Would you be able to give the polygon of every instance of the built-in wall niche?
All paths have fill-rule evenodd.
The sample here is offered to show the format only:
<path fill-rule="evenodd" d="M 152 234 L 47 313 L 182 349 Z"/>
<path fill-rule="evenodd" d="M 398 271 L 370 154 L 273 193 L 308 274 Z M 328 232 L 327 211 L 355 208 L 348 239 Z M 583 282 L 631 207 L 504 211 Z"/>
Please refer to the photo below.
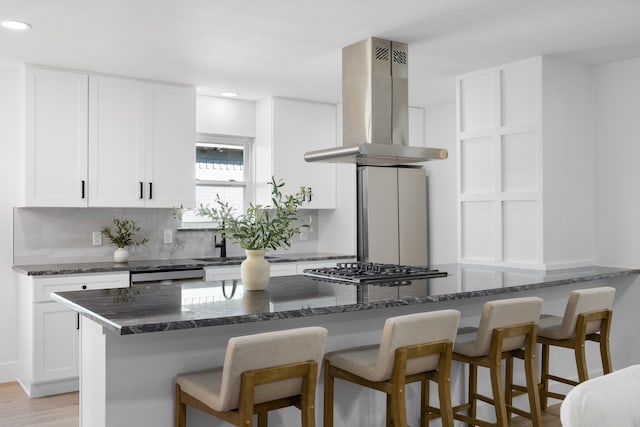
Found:
<path fill-rule="evenodd" d="M 591 102 L 592 87 L 588 67 L 555 58 L 537 57 L 463 75 L 457 78 L 458 220 L 460 262 L 534 268 L 569 267 L 587 264 L 592 260 L 593 249 L 588 237 L 593 233 L 593 179 L 581 165 L 593 163 L 592 107 Z M 569 229 L 566 225 L 569 215 L 576 220 Z M 575 241 L 582 242 L 578 250 Z"/>

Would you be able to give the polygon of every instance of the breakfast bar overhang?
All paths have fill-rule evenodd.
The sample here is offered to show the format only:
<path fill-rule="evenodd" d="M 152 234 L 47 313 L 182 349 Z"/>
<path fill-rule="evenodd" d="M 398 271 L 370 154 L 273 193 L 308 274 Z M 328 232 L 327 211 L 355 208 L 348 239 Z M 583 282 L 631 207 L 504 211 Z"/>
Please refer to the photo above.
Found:
<path fill-rule="evenodd" d="M 476 325 L 483 303 L 490 300 L 535 295 L 544 299 L 543 313 L 562 315 L 570 290 L 607 285 L 616 288 L 611 344 L 614 370 L 640 363 L 640 342 L 633 336 L 636 331 L 623 325 L 640 325 L 638 269 L 587 267 L 565 270 L 543 271 L 453 264 L 434 267 L 448 273 L 448 277 L 414 280 L 407 284 L 388 286 L 383 284 L 355 285 L 319 280 L 304 276 L 273 277 L 266 291 L 245 293 L 240 280 L 233 280 L 133 287 L 122 289 L 53 293 L 52 298 L 81 313 L 80 372 L 80 425 L 93 427 L 134 425 L 173 426 L 174 377 L 179 373 L 223 365 L 227 342 L 230 337 L 319 324 L 329 330 L 327 351 L 377 343 L 385 318 L 408 313 L 454 308 L 462 313 L 460 333 L 464 333 L 466 326 Z M 384 425 L 385 403 L 383 395 L 342 384 L 336 389 L 335 426 L 347 426 L 355 420 L 361 425 Z M 289 408 L 270 413 L 270 427 L 297 426 L 299 417 L 296 409 Z M 406 391 L 408 422 L 413 425 L 419 418 L 419 390 L 409 386 Z M 452 372 L 452 398 L 455 404 L 467 390 L 460 367 L 454 364 Z M 220 422 L 194 410 L 188 414 L 190 426 L 224 426 Z M 591 376 L 602 373 L 594 346 L 587 354 Z M 322 383 L 317 389 L 316 408 L 317 425 L 322 425 Z M 559 354 L 561 366 L 566 367 L 569 377 L 575 370 L 571 356 Z M 480 391 L 486 386 L 481 377 Z"/>

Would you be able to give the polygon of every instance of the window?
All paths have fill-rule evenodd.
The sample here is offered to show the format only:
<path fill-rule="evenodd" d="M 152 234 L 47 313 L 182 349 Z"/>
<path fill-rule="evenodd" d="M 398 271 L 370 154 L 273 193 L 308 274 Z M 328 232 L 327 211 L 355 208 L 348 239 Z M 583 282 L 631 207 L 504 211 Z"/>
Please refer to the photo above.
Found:
<path fill-rule="evenodd" d="M 244 212 L 250 197 L 248 185 L 251 179 L 250 173 L 251 169 L 250 164 L 251 139 L 247 138 L 225 137 L 199 134 L 196 143 L 196 163 L 195 167 L 196 187 L 196 207 L 203 205 L 214 206 L 217 193 L 223 201 L 228 201 L 238 214 Z M 198 216 L 196 211 L 188 211 L 183 214 L 182 223 L 209 223 L 208 218 Z"/>

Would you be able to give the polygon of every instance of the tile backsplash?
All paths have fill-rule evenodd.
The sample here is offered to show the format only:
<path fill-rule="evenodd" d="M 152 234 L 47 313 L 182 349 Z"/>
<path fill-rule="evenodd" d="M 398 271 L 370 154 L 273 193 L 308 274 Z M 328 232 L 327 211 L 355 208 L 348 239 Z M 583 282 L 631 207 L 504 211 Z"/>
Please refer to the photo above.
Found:
<path fill-rule="evenodd" d="M 215 232 L 207 230 L 179 230 L 181 223 L 172 217 L 171 209 L 135 208 L 14 208 L 13 233 L 14 265 L 111 261 L 115 246 L 103 237 L 103 246 L 92 246 L 92 233 L 100 230 L 102 226 L 111 224 L 114 217 L 134 219 L 140 227 L 139 237 L 150 240 L 146 245 L 130 248 L 130 260 L 203 257 L 219 255 L 219 249 L 214 249 L 213 243 Z M 297 235 L 292 242 L 292 248 L 286 252 L 296 253 L 317 252 L 318 247 L 317 230 L 317 213 L 313 211 L 300 211 L 300 217 L 310 218 L 314 226 L 303 242 Z M 238 246 L 227 242 L 227 256 L 244 255 L 244 250 Z M 174 241 L 170 244 L 164 243 L 164 230 L 171 230 Z"/>

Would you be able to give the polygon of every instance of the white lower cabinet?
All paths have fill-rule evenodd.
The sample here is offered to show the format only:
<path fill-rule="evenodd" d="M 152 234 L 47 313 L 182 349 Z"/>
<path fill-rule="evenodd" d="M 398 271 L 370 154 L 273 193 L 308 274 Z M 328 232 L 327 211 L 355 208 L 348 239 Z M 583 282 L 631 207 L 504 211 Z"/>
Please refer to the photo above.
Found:
<path fill-rule="evenodd" d="M 270 263 L 270 276 L 273 277 L 303 274 L 303 269 L 329 267 L 335 267 L 338 262 L 352 262 L 356 260 L 352 258 L 346 258 L 344 259 L 324 260 L 314 261 L 286 262 Z M 205 268 L 205 281 L 225 280 L 240 279 L 240 265 L 234 265 L 232 266 L 211 266 Z"/>
<path fill-rule="evenodd" d="M 34 313 L 34 343 L 41 343 L 41 351 L 34 351 L 33 376 L 41 381 L 51 381 L 63 378 L 78 377 L 78 372 L 78 314 L 57 302 L 35 304 Z"/>
<path fill-rule="evenodd" d="M 296 264 L 296 274 L 303 274 L 305 269 L 320 268 L 324 268 L 335 267 L 337 263 L 352 262 L 356 259 L 339 259 L 337 260 L 331 260 L 315 261 L 301 262 Z"/>
<path fill-rule="evenodd" d="M 225 280 L 240 279 L 240 265 L 232 265 L 234 266 L 208 267 L 205 270 L 205 280 L 208 281 Z M 292 275 L 296 275 L 296 263 L 270 263 L 270 277 L 274 277 Z"/>
<path fill-rule="evenodd" d="M 18 381 L 30 397 L 37 397 L 78 390 L 79 360 L 79 314 L 50 299 L 50 292 L 67 291 L 77 291 L 129 287 L 129 272 L 114 273 L 81 275 L 63 275 L 35 277 L 20 274 L 18 279 L 19 285 L 20 335 L 20 367 Z"/>

